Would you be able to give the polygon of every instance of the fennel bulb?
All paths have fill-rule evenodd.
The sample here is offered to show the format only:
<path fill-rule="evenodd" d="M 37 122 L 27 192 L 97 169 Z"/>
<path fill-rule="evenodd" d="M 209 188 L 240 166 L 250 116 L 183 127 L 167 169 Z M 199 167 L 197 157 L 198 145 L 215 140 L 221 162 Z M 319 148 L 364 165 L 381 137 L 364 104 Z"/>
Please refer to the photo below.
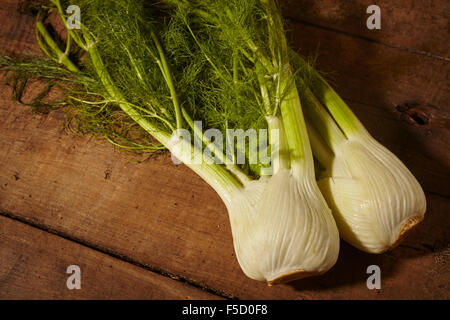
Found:
<path fill-rule="evenodd" d="M 327 271 L 336 263 L 339 252 L 339 234 L 331 212 L 316 183 L 313 172 L 311 151 L 306 156 L 310 161 L 301 161 L 302 165 L 290 159 L 289 147 L 282 118 L 268 117 L 269 127 L 273 130 L 280 129 L 280 139 L 275 147 L 281 149 L 274 153 L 274 173 L 270 176 L 263 176 L 256 180 L 241 179 L 241 184 L 236 183 L 233 178 L 219 167 L 192 163 L 193 153 L 198 152 L 183 139 L 174 136 L 165 144 L 171 153 L 202 177 L 219 195 L 227 207 L 233 237 L 233 241 L 237 259 L 244 273 L 250 278 L 261 281 L 266 281 L 268 285 L 272 285 L 321 274 Z M 310 144 L 305 144 L 306 152 Z"/>
<path fill-rule="evenodd" d="M 296 61 L 309 69 L 305 80 L 299 79 L 303 106 L 309 120 L 308 125 L 313 152 L 319 161 L 326 169 L 319 177 L 318 184 L 332 210 L 342 238 L 357 248 L 370 253 L 381 253 L 396 247 L 408 232 L 423 219 L 426 209 L 426 200 L 423 190 L 413 175 L 399 159 L 371 136 L 345 103 L 317 72 L 305 64 L 304 60 L 298 57 Z M 309 87 L 305 84 L 309 81 Z"/>
<path fill-rule="evenodd" d="M 426 202 L 424 193 L 418 182 L 411 173 L 397 157 L 370 136 L 366 135 L 358 139 L 353 138 L 334 148 L 334 156 L 328 171 L 318 182 L 320 189 L 332 208 L 342 238 L 361 250 L 372 253 L 382 253 L 397 246 L 409 230 L 415 226 L 423 219 L 426 208 Z"/>
<path fill-rule="evenodd" d="M 245 274 L 252 279 L 263 281 L 267 281 L 269 285 L 321 274 L 331 268 L 337 260 L 339 249 L 339 237 L 336 225 L 315 181 L 296 177 L 291 170 L 283 168 L 269 178 L 263 178 L 259 181 L 251 181 L 246 188 L 231 195 L 233 201 L 225 201 L 229 213 L 235 249 L 237 258 Z"/>

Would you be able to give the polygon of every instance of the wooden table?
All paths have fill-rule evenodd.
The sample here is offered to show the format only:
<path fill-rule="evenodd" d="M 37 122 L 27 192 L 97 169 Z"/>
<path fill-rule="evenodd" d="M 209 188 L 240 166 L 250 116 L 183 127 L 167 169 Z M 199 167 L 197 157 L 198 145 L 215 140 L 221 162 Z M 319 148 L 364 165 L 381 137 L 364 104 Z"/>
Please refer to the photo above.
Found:
<path fill-rule="evenodd" d="M 428 209 L 422 225 L 394 251 L 380 255 L 365 254 L 344 243 L 336 266 L 325 275 L 273 287 L 245 278 L 235 258 L 226 208 L 213 190 L 185 166 L 176 166 L 165 156 L 142 162 L 135 161 L 106 142 L 92 137 L 71 135 L 62 130 L 63 113 L 55 111 L 47 115 L 36 115 L 11 99 L 11 89 L 3 80 L 0 87 L 0 299 L 39 299 L 43 298 L 80 299 L 220 299 L 224 298 L 259 299 L 450 299 L 449 280 L 450 139 L 448 14 L 450 8 L 447 0 L 426 0 L 380 1 L 382 30 L 368 30 L 366 8 L 374 1 L 366 0 L 283 0 L 285 16 L 290 22 L 289 34 L 296 48 L 305 54 L 319 53 L 317 62 L 320 69 L 329 72 L 337 89 L 376 139 L 393 151 L 411 170 L 426 191 Z M 2 0 L 0 4 L 0 54 L 37 56 L 39 51 L 34 38 L 34 18 L 25 12 L 17 12 L 17 0 Z M 382 290 L 368 290 L 366 268 L 373 264 L 381 266 Z M 81 269 L 82 290 L 67 290 L 68 265 L 78 265 Z"/>

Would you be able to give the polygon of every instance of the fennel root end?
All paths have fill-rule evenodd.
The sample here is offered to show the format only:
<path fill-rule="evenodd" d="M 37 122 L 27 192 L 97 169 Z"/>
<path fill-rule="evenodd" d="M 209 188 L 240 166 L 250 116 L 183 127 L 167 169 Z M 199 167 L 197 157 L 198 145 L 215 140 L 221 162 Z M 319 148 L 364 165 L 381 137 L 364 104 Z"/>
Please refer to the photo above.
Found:
<path fill-rule="evenodd" d="M 283 274 L 271 280 L 267 280 L 267 282 L 268 286 L 272 286 L 275 285 L 289 282 L 309 277 L 314 276 L 318 276 L 323 274 L 328 270 L 317 272 L 310 272 L 301 270 L 297 270 L 287 273 Z"/>
<path fill-rule="evenodd" d="M 411 218 L 408 219 L 403 225 L 398 234 L 397 238 L 393 244 L 386 250 L 383 252 L 389 251 L 394 249 L 404 240 L 407 235 L 411 233 L 411 231 L 417 227 L 424 218 L 424 214 L 419 216 L 415 216 Z"/>

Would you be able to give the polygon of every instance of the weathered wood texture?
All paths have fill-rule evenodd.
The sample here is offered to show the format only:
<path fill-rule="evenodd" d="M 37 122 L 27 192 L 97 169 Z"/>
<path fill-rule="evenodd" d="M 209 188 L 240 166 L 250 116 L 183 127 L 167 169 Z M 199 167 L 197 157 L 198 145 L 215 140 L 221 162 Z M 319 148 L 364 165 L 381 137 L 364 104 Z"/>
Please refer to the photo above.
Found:
<path fill-rule="evenodd" d="M 450 298 L 449 281 L 449 186 L 449 120 L 447 78 L 449 65 L 446 60 L 362 39 L 358 33 L 336 31 L 296 22 L 291 24 L 291 36 L 296 46 L 306 54 L 313 52 L 320 42 L 319 67 L 326 71 L 337 71 L 334 77 L 337 88 L 375 137 L 400 157 L 418 178 L 427 191 L 428 209 L 425 221 L 398 249 L 384 255 L 367 255 L 343 243 L 338 264 L 325 275 L 270 288 L 245 277 L 240 269 L 234 256 L 230 229 L 225 207 L 211 188 L 185 166 L 176 166 L 162 156 L 139 164 L 102 141 L 70 136 L 61 130 L 61 111 L 46 115 L 32 115 L 28 109 L 10 101 L 11 89 L 2 83 L 0 90 L 0 212 L 55 233 L 163 274 L 181 278 L 186 282 L 207 288 L 219 295 L 249 299 L 358 298 L 374 299 L 405 298 Z M 31 17 L 17 16 L 13 2 L 8 0 L 0 12 L 0 18 L 7 25 L 15 25 L 16 31 L 0 30 L 0 53 L 22 54 L 36 50 L 33 37 Z M 372 264 L 380 265 L 382 272 L 382 291 L 369 291 L 366 286 L 366 267 Z M 414 108 L 404 103 L 419 103 Z M 105 292 L 99 292 L 97 297 L 105 297 Z M 10 244 L 0 242 L 1 249 Z"/>
<path fill-rule="evenodd" d="M 446 233 L 450 226 L 447 216 L 449 200 L 428 194 L 429 207 L 427 217 L 420 228 L 399 248 L 391 253 L 379 256 L 364 254 L 344 244 L 338 264 L 325 276 L 272 288 L 246 278 L 242 273 L 234 256 L 228 219 L 225 208 L 214 191 L 185 166 L 174 166 L 169 159 L 162 158 L 139 164 L 131 162 L 121 153 L 113 152 L 110 145 L 83 137 L 73 138 L 60 129 L 60 114 L 32 116 L 27 109 L 10 103 L 0 107 L 0 136 L 6 138 L 0 142 L 0 210 L 29 223 L 47 229 L 117 256 L 121 256 L 158 271 L 182 277 L 188 281 L 224 294 L 241 298 L 430 298 L 448 295 L 448 239 Z M 365 283 L 367 265 L 379 264 L 383 271 L 383 290 L 379 293 L 367 290 Z"/>
<path fill-rule="evenodd" d="M 196 288 L 188 284 L 159 275 L 97 251 L 50 233 L 25 224 L 6 217 L 0 217 L 0 279 L 0 299 L 217 299 L 217 296 Z M 68 277 L 67 268 L 72 265 L 77 265 L 81 268 L 80 290 L 69 290 L 66 284 Z"/>
<path fill-rule="evenodd" d="M 363 38 L 381 44 L 420 54 L 429 55 L 448 60 L 450 54 L 449 49 L 448 32 L 450 13 L 450 2 L 446 0 L 405 0 L 399 1 L 381 0 L 377 1 L 369 0 L 324 0 L 320 1 L 310 0 L 286 0 L 280 2 L 283 4 L 285 16 L 296 21 L 303 22 L 322 28 Z M 366 21 L 369 16 L 366 12 L 367 7 L 374 4 L 379 5 L 381 12 L 381 30 L 369 30 L 366 26 Z"/>

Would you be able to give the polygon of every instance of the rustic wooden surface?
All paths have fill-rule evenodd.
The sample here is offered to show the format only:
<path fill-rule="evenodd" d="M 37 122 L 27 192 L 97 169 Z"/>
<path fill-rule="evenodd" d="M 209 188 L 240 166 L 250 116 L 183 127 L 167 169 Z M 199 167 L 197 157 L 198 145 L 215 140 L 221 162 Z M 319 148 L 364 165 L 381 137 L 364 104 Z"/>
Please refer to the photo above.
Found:
<path fill-rule="evenodd" d="M 185 283 L 147 271 L 146 269 L 129 263 L 59 236 L 7 217 L 1 216 L 0 221 L 0 241 L 5 244 L 0 247 L 1 262 L 0 267 L 0 299 L 38 299 L 43 297 L 53 299 L 119 299 L 125 297 L 132 299 L 219 299 L 216 295 L 211 294 Z M 78 265 L 82 271 L 82 281 L 80 290 L 68 290 L 66 284 L 68 274 L 66 273 L 67 267 L 74 264 Z"/>
<path fill-rule="evenodd" d="M 448 18 L 445 14 L 446 1 L 404 1 L 402 6 L 381 0 L 383 30 L 371 31 L 365 29 L 365 8 L 372 3 L 363 0 L 341 1 L 286 0 L 284 13 L 290 22 L 290 36 L 296 47 L 304 54 L 314 54 L 319 43 L 318 68 L 329 72 L 338 90 L 374 136 L 396 154 L 411 170 L 425 189 L 428 203 L 426 218 L 420 227 L 397 250 L 381 255 L 365 254 L 343 243 L 338 263 L 332 270 L 322 276 L 273 287 L 245 278 L 234 256 L 230 228 L 225 207 L 211 188 L 185 166 L 175 166 L 165 156 L 139 163 L 100 140 L 68 135 L 61 128 L 62 112 L 54 112 L 47 115 L 32 115 L 29 109 L 12 102 L 10 88 L 2 80 L 0 90 L 0 298 L 128 299 L 133 298 L 163 299 L 171 298 L 310 299 L 450 299 L 449 244 L 449 196 L 450 184 L 448 58 Z M 36 55 L 38 51 L 34 38 L 33 17 L 17 12 L 16 0 L 3 0 L 0 5 L 0 54 L 19 55 Z M 65 268 L 70 264 L 79 264 L 86 273 L 79 293 L 65 289 Z M 368 290 L 366 268 L 373 264 L 380 265 L 382 272 L 382 290 Z"/>

